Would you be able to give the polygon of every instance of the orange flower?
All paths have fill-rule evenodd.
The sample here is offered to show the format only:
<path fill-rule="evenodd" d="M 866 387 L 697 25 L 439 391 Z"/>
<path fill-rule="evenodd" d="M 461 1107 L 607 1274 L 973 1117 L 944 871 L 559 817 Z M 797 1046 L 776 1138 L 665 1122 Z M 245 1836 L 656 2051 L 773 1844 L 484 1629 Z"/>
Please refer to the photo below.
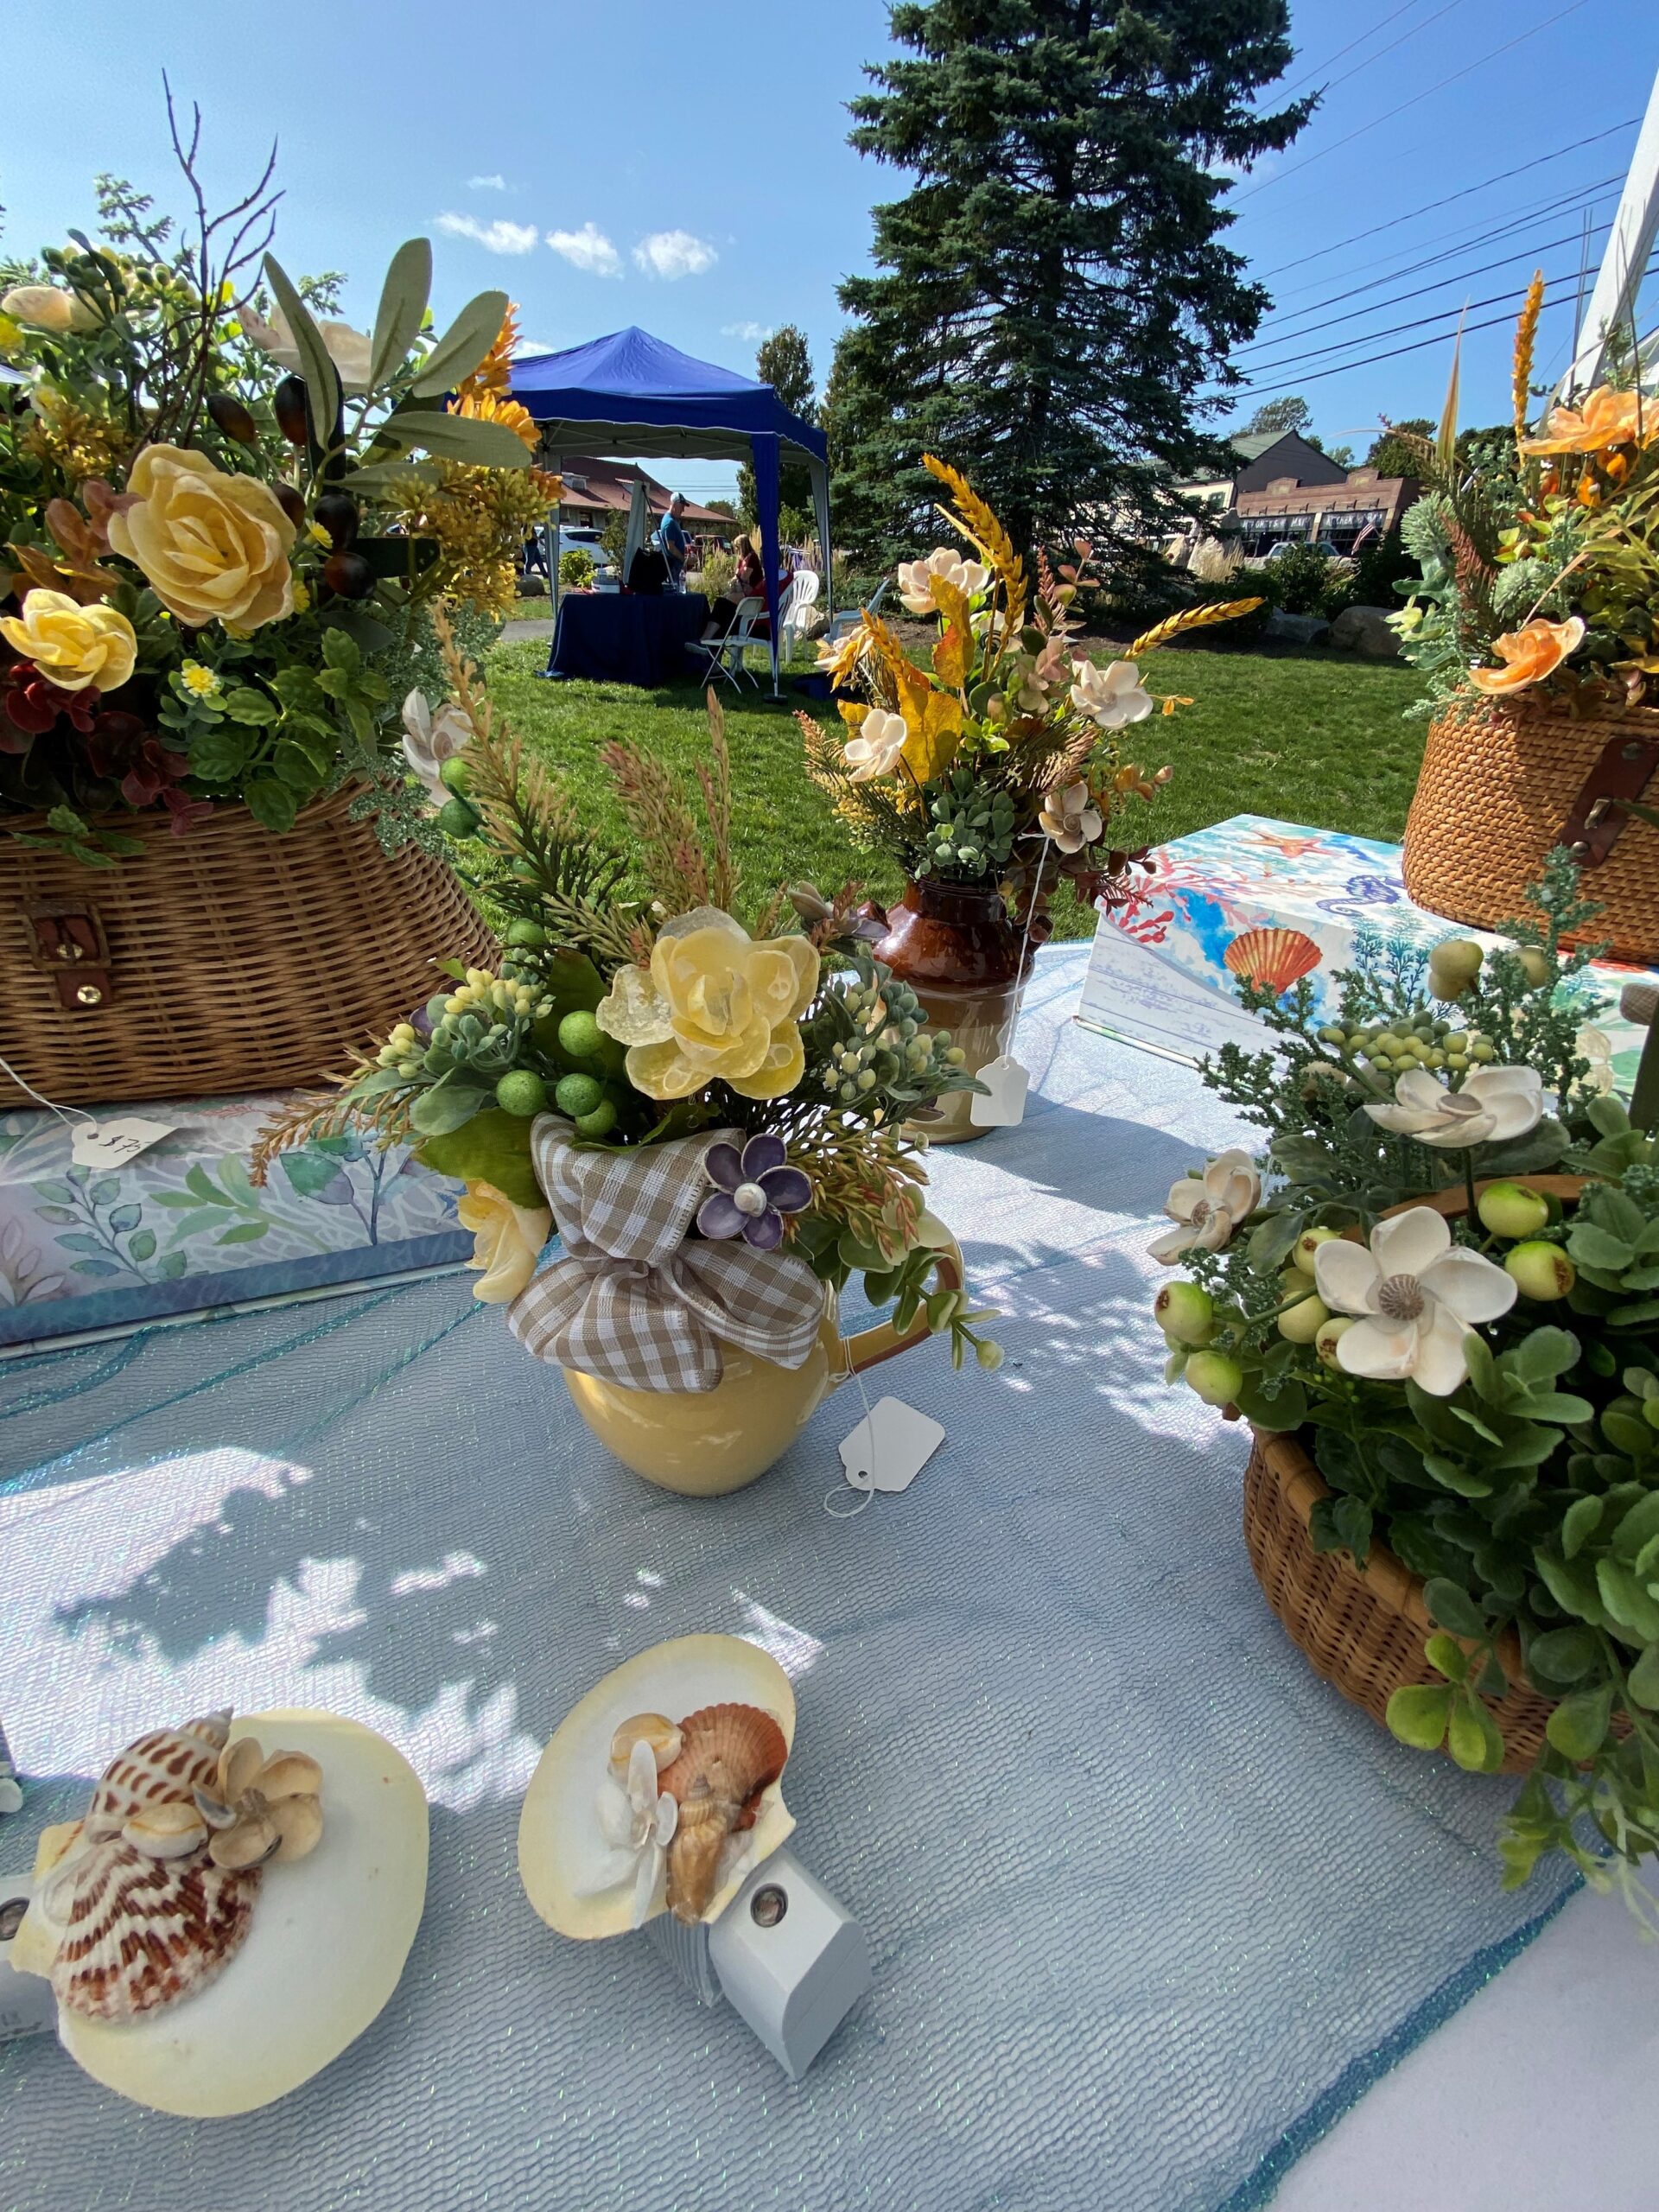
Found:
<path fill-rule="evenodd" d="M 1473 669 L 1469 680 L 1487 695 L 1503 695 L 1526 689 L 1549 676 L 1580 645 L 1586 632 L 1584 621 L 1576 616 L 1561 624 L 1538 618 L 1528 623 L 1518 632 L 1497 637 L 1491 648 L 1505 665 L 1500 669 Z"/>
<path fill-rule="evenodd" d="M 1563 406 L 1551 409 L 1542 435 L 1520 441 L 1520 451 L 1531 455 L 1573 453 L 1593 454 L 1622 443 L 1649 443 L 1659 435 L 1659 413 L 1651 404 L 1644 407 L 1637 391 L 1618 391 L 1603 385 L 1591 392 L 1581 412 Z"/>

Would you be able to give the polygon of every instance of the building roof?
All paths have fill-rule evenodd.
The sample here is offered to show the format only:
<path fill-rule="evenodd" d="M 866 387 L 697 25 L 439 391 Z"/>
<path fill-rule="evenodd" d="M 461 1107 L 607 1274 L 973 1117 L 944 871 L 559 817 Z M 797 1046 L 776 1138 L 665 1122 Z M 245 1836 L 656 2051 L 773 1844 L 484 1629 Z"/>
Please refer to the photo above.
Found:
<path fill-rule="evenodd" d="M 1233 451 L 1247 462 L 1254 462 L 1285 439 L 1300 434 L 1287 430 L 1262 433 L 1245 433 L 1230 436 L 1228 442 Z"/>
<path fill-rule="evenodd" d="M 563 506 L 582 506 L 626 513 L 631 505 L 632 484 L 637 478 L 645 482 L 648 508 L 655 514 L 666 513 L 671 495 L 668 489 L 642 468 L 626 463 L 564 454 L 559 457 L 566 491 Z M 688 500 L 684 512 L 684 522 L 701 529 L 728 531 L 734 527 L 732 517 Z M 573 478 L 582 480 L 580 486 L 572 482 Z"/>

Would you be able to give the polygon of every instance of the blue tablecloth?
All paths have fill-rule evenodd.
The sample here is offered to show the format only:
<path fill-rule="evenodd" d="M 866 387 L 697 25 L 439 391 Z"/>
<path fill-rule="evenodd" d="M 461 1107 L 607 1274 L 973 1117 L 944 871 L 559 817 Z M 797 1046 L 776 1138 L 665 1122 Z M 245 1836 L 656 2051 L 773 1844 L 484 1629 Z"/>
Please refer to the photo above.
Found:
<path fill-rule="evenodd" d="M 546 674 L 653 688 L 685 675 L 693 667 L 683 648 L 698 639 L 709 617 L 707 599 L 697 594 L 641 594 L 594 591 L 563 596 Z"/>
<path fill-rule="evenodd" d="M 143 2113 L 97 2087 L 46 2038 L 0 2047 L 0 2204 L 9 2212 L 249 2212 L 279 2200 L 317 2212 L 1244 2212 L 1370 2083 L 1515 1955 L 1569 1891 L 1559 1872 L 1503 1893 L 1491 1844 L 1513 1787 L 1406 1751 L 1320 1682 L 1286 1640 L 1250 1575 L 1238 1523 L 1245 1435 L 1162 1381 L 1146 1243 L 1153 1217 L 1192 1155 L 1241 1134 L 1192 1072 L 1076 1027 L 1082 947 L 1040 955 L 1019 1039 L 1033 1082 L 1025 1124 L 931 1160 L 938 1210 L 960 1230 L 976 1290 L 1001 1311 L 1002 1370 L 953 1376 L 937 1344 L 882 1370 L 880 1385 L 943 1421 L 947 1440 L 908 1491 L 842 1521 L 823 1511 L 858 1403 L 839 1392 L 762 1482 L 725 1500 L 687 1501 L 648 1487 L 610 1459 L 573 1416 L 563 1389 L 454 1278 L 139 1336 L 0 1370 L 0 1705 L 30 1794 L 0 1831 L 0 1866 L 26 1861 L 38 1826 L 82 1808 L 89 1776 L 143 1726 L 216 1706 L 329 1705 L 382 1730 L 422 1772 L 434 1808 L 428 1910 L 397 1995 L 351 2051 L 282 2105 L 236 2121 L 189 2124 Z M 802 2083 L 791 2085 L 728 2007 L 701 2012 L 641 1937 L 565 1942 L 531 1913 L 515 1872 L 518 1805 L 543 1743 L 575 1699 L 622 1656 L 696 1629 L 741 1632 L 773 1651 L 795 1680 L 799 1726 L 785 1783 L 798 1854 L 864 1922 L 876 1981 Z"/>

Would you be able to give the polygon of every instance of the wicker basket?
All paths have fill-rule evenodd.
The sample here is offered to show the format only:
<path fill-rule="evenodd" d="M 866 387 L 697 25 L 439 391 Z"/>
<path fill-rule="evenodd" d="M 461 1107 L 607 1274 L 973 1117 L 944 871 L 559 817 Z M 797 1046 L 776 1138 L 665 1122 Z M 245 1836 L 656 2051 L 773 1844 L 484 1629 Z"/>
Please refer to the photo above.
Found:
<path fill-rule="evenodd" d="M 1307 1529 L 1313 1508 L 1330 1492 L 1297 1438 L 1257 1432 L 1244 1480 L 1244 1532 L 1252 1567 L 1275 1615 L 1319 1675 L 1383 1726 L 1389 1698 L 1398 1688 L 1440 1681 L 1423 1656 L 1423 1643 L 1433 1626 L 1423 1599 L 1422 1586 L 1387 1548 L 1374 1543 L 1363 1572 L 1345 1551 L 1315 1553 Z M 1525 1772 L 1542 1748 L 1550 1705 L 1524 1686 L 1519 1647 L 1512 1635 L 1503 1637 L 1497 1653 L 1512 1687 L 1502 1701 L 1487 1701 L 1504 1742 L 1503 1772 Z"/>
<path fill-rule="evenodd" d="M 1474 927 L 1496 930 L 1526 910 L 1528 887 L 1538 880 L 1547 854 L 1559 842 L 1577 842 L 1578 830 L 1568 827 L 1580 796 L 1607 747 L 1620 739 L 1644 748 L 1659 743 L 1659 710 L 1640 707 L 1618 716 L 1592 715 L 1576 720 L 1547 708 L 1478 701 L 1451 708 L 1432 724 L 1405 834 L 1402 873 L 1409 895 L 1429 911 Z M 1618 836 L 1605 859 L 1584 868 L 1584 892 L 1605 910 L 1592 926 L 1595 939 L 1610 942 L 1613 957 L 1640 965 L 1659 959 L 1659 828 L 1615 812 L 1599 817 Z M 1659 798 L 1659 775 L 1648 785 L 1644 804 Z"/>
<path fill-rule="evenodd" d="M 235 1093 L 307 1083 L 341 1058 L 343 1046 L 404 1016 L 435 988 L 435 959 L 454 955 L 472 963 L 493 960 L 493 942 L 453 873 L 411 844 L 386 855 L 371 823 L 347 819 L 353 793 L 345 789 L 305 809 L 289 835 L 271 836 L 242 806 L 225 805 L 179 837 L 162 813 L 123 817 L 116 826 L 143 839 L 143 851 L 98 871 L 0 835 L 0 921 L 6 1013 L 0 1052 L 33 1087 L 56 1102 L 92 1103 Z M 0 1106 L 33 1103 L 0 1070 Z M 22 817 L 7 828 L 39 828 Z"/>

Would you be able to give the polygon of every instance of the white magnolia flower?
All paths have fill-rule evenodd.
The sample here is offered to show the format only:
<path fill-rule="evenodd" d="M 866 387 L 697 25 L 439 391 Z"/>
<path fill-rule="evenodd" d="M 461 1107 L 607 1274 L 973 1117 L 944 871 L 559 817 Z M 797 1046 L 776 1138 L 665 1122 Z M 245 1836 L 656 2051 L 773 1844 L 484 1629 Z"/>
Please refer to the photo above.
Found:
<path fill-rule="evenodd" d="M 1155 1238 L 1148 1248 L 1151 1256 L 1163 1264 L 1173 1265 L 1189 1249 L 1223 1249 L 1239 1224 L 1260 1203 L 1261 1179 L 1251 1157 L 1240 1148 L 1224 1152 L 1205 1167 L 1201 1177 L 1185 1177 L 1172 1187 L 1164 1211 L 1180 1226 Z"/>
<path fill-rule="evenodd" d="M 1473 1325 L 1493 1321 L 1510 1309 L 1518 1287 L 1506 1271 L 1475 1251 L 1452 1246 L 1446 1217 L 1430 1207 L 1420 1206 L 1378 1224 L 1371 1234 L 1369 1249 L 1338 1237 L 1319 1244 L 1314 1259 L 1318 1295 L 1331 1311 L 1359 1317 L 1336 1341 L 1336 1362 L 1345 1371 L 1368 1379 L 1401 1382 L 1412 1377 L 1430 1395 L 1450 1396 L 1468 1373 L 1465 1342 Z"/>
<path fill-rule="evenodd" d="M 666 1849 L 677 1831 L 678 1806 L 673 1796 L 658 1790 L 656 1753 L 651 1742 L 642 1738 L 632 1746 L 625 1782 L 620 1783 L 607 1775 L 595 1799 L 595 1815 L 609 1853 L 592 1878 L 577 1885 L 577 1894 L 588 1895 L 612 1888 L 632 1876 L 634 1885 L 632 1926 L 641 1927 L 650 1912 L 663 1877 Z"/>
<path fill-rule="evenodd" d="M 1414 1069 L 1397 1077 L 1392 1104 L 1367 1104 L 1365 1110 L 1381 1127 L 1440 1148 L 1464 1149 L 1487 1141 L 1503 1142 L 1526 1135 L 1537 1125 L 1543 1113 L 1542 1082 L 1535 1071 L 1528 1067 L 1496 1065 L 1471 1070 L 1456 1091 L 1448 1089 L 1427 1069 Z"/>
<path fill-rule="evenodd" d="M 1154 700 L 1141 683 L 1135 663 L 1114 662 L 1103 668 L 1090 661 L 1078 662 L 1070 695 L 1074 705 L 1103 728 L 1115 729 L 1148 717 L 1154 710 Z"/>
<path fill-rule="evenodd" d="M 402 747 L 407 764 L 439 806 L 452 796 L 442 782 L 440 772 L 444 761 L 464 749 L 472 736 L 471 722 L 454 703 L 445 705 L 435 717 L 424 696 L 418 689 L 411 690 L 405 699 L 401 717 L 405 733 Z"/>
<path fill-rule="evenodd" d="M 988 587 L 990 573 L 983 564 L 961 557 L 951 548 L 936 548 L 924 561 L 898 563 L 899 592 L 902 603 L 912 613 L 923 614 L 936 611 L 932 586 L 935 576 L 942 578 L 971 599 Z"/>
<path fill-rule="evenodd" d="M 1091 802 L 1088 784 L 1081 780 L 1062 790 L 1051 790 L 1046 796 L 1039 817 L 1039 826 L 1062 853 L 1075 854 L 1100 837 L 1103 831 L 1103 819 Z"/>
<path fill-rule="evenodd" d="M 1575 1051 L 1589 1063 L 1589 1072 L 1585 1080 L 1589 1087 L 1602 1094 L 1611 1094 L 1616 1088 L 1612 1058 L 1612 1042 L 1605 1033 L 1593 1025 L 1586 1024 L 1580 1028 L 1575 1038 Z"/>
<path fill-rule="evenodd" d="M 910 734 L 903 715 L 874 708 L 866 716 L 856 733 L 844 746 L 844 757 L 851 781 L 861 783 L 893 772 Z"/>
<path fill-rule="evenodd" d="M 360 394 L 369 389 L 372 345 L 371 337 L 337 320 L 318 320 L 317 327 L 346 394 Z M 269 324 L 246 308 L 239 315 L 244 334 L 280 366 L 291 373 L 303 375 L 303 365 L 289 325 L 280 309 L 275 309 Z"/>

